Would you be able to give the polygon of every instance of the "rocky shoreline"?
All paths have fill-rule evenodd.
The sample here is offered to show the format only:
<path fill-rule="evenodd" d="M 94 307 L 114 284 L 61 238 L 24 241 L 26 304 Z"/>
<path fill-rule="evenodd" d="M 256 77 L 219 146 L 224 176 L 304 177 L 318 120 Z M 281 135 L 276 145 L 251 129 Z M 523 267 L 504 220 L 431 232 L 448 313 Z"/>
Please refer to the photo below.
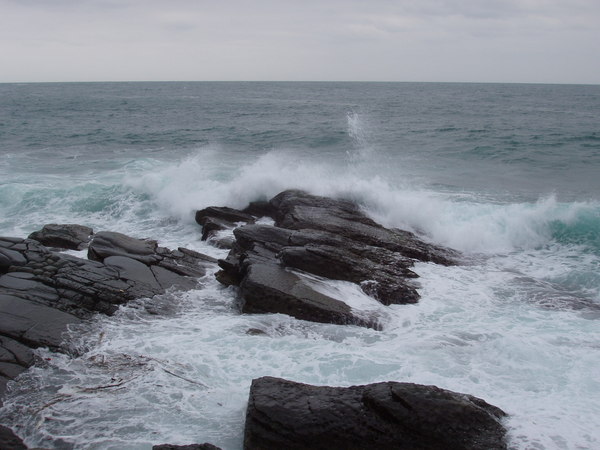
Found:
<path fill-rule="evenodd" d="M 238 286 L 241 313 L 283 313 L 302 320 L 382 329 L 381 319 L 373 311 L 363 311 L 319 289 L 319 280 L 337 280 L 354 283 L 369 297 L 383 305 L 416 303 L 420 298 L 414 280 L 419 276 L 410 269 L 416 260 L 451 266 L 460 262 L 460 255 L 452 250 L 429 244 L 407 231 L 385 228 L 367 217 L 354 202 L 315 196 L 299 191 L 284 191 L 267 202 L 254 202 L 241 211 L 223 207 L 212 207 L 196 212 L 196 220 L 202 228 L 202 239 L 231 250 L 226 258 L 219 261 L 183 247 L 173 250 L 158 246 L 156 241 L 130 237 L 116 232 L 99 232 L 77 225 L 48 225 L 26 239 L 0 236 L 0 402 L 9 382 L 36 363 L 35 348 L 44 347 L 63 352 L 69 349 L 62 336 L 69 326 L 92 320 L 95 314 L 113 314 L 120 305 L 137 298 L 151 297 L 171 289 L 194 289 L 208 268 L 220 265 L 216 277 L 225 286 Z M 430 386 L 393 382 L 345 388 L 311 386 L 265 376 L 253 381 L 249 396 L 244 443 L 245 449 L 286 448 L 341 448 L 506 449 L 505 432 L 500 420 L 506 413 L 480 399 Z M 0 448 L 27 448 L 4 426 L 0 430 Z M 215 449 L 209 444 L 179 446 L 165 444 L 154 448 Z M 80 250 L 87 248 L 87 260 L 64 253 L 64 249 Z M 221 236 L 219 231 L 233 229 L 234 238 Z"/>

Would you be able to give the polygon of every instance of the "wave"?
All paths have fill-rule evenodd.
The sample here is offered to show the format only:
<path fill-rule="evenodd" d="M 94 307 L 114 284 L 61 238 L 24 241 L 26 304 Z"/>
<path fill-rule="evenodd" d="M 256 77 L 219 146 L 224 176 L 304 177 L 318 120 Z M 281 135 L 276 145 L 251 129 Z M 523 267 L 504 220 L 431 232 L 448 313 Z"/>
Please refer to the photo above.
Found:
<path fill-rule="evenodd" d="M 383 174 L 372 175 L 366 170 L 361 172 L 361 165 L 355 159 L 310 161 L 291 151 L 271 151 L 255 158 L 251 163 L 246 160 L 224 166 L 218 148 L 207 148 L 194 155 L 169 165 L 146 167 L 146 173 L 128 177 L 127 184 L 137 191 L 149 196 L 167 213 L 190 223 L 194 210 L 213 205 L 225 205 L 241 209 L 251 201 L 269 198 L 286 189 L 302 189 L 314 194 L 353 199 L 363 206 L 366 212 L 383 225 L 408 229 L 423 235 L 432 241 L 466 252 L 487 253 L 504 253 L 522 249 L 531 249 L 554 243 L 587 246 L 595 252 L 600 250 L 600 203 L 595 201 L 577 202 L 559 202 L 554 195 L 541 198 L 535 202 L 501 203 L 475 192 L 469 193 L 437 192 L 419 185 L 416 181 L 404 176 L 391 180 Z"/>

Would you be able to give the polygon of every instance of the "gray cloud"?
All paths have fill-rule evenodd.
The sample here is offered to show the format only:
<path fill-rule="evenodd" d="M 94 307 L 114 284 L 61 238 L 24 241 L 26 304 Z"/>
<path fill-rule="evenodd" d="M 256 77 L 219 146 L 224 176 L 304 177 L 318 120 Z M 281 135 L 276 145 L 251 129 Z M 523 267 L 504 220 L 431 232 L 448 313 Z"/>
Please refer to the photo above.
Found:
<path fill-rule="evenodd" d="M 282 0 L 228 1 L 156 0 L 0 0 L 0 54 L 3 60 L 0 81 L 123 80 L 360 80 L 549 82 L 600 83 L 600 63 L 596 49 L 600 36 L 600 4 L 595 0 L 486 0 L 373 0 L 369 2 L 332 0 L 294 2 Z"/>

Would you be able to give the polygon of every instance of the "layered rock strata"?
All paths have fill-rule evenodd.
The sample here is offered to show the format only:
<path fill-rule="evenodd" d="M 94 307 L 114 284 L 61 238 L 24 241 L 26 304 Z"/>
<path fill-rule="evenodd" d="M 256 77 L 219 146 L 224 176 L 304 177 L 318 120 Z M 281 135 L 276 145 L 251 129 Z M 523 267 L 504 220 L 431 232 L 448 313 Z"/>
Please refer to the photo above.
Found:
<path fill-rule="evenodd" d="M 337 324 L 354 324 L 375 328 L 380 327 L 376 318 L 359 313 L 342 301 L 320 292 L 304 274 L 308 273 L 326 279 L 348 281 L 358 284 L 363 292 L 385 305 L 415 303 L 420 298 L 412 281 L 419 276 L 410 269 L 416 260 L 448 265 L 455 264 L 459 256 L 455 251 L 426 243 L 410 232 L 385 228 L 366 216 L 353 201 L 328 199 L 293 190 L 281 192 L 267 203 L 254 204 L 237 215 L 237 222 L 247 223 L 233 231 L 236 240 L 227 258 L 218 261 L 222 270 L 216 276 L 222 284 L 239 286 L 243 302 L 241 311 L 249 313 L 284 313 L 300 319 Z M 269 215 L 275 221 L 274 226 L 255 223 L 257 216 L 247 216 L 250 212 Z M 211 208 L 197 212 L 198 222 L 211 223 Z M 221 220 L 222 216 L 216 216 L 213 220 Z"/>
<path fill-rule="evenodd" d="M 197 278 L 204 275 L 206 266 L 215 262 L 212 258 L 184 248 L 172 250 L 161 247 L 154 241 L 136 239 L 119 233 L 101 232 L 92 236 L 88 250 L 89 260 L 51 250 L 36 240 L 5 237 L 0 237 L 0 400 L 7 382 L 34 364 L 33 350 L 39 346 L 61 351 L 64 333 L 69 325 L 79 324 L 95 313 L 113 314 L 119 305 L 136 298 L 149 297 L 163 293 L 169 288 L 188 289 L 197 285 Z M 55 247 L 78 248 L 87 245 L 87 238 L 92 235 L 91 230 L 68 224 L 61 230 L 60 225 L 51 225 L 32 235 Z"/>

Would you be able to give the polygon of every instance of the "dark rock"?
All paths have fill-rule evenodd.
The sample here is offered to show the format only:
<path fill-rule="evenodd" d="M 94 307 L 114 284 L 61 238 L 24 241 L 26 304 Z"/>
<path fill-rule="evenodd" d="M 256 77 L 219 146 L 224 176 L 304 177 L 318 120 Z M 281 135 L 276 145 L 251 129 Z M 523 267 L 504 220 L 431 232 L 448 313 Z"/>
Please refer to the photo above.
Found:
<path fill-rule="evenodd" d="M 242 211 L 246 213 L 250 214 L 256 217 L 269 217 L 274 218 L 275 210 L 272 206 L 269 201 L 263 200 L 265 201 L 258 201 L 250 202 L 248 206 L 244 209 Z"/>
<path fill-rule="evenodd" d="M 101 262 L 107 257 L 112 256 L 125 256 L 129 258 L 135 259 L 147 265 L 155 264 L 161 259 L 157 252 L 157 242 L 153 240 L 143 240 L 130 237 L 121 233 L 113 232 L 99 232 L 94 237 L 88 248 L 88 259 Z"/>
<path fill-rule="evenodd" d="M 0 247 L 0 273 L 6 273 L 11 265 L 14 266 L 18 266 L 26 264 L 27 260 L 20 252 L 6 248 Z"/>
<path fill-rule="evenodd" d="M 388 229 L 376 223 L 361 212 L 357 204 L 346 200 L 337 200 L 311 195 L 301 191 L 290 190 L 282 192 L 273 198 L 270 202 L 276 212 L 275 216 L 276 226 L 296 230 L 323 230 L 364 244 L 387 249 L 399 253 L 404 256 L 422 261 L 429 261 L 446 265 L 453 265 L 458 257 L 458 253 L 452 250 L 424 243 L 412 233 L 405 231 Z"/>
<path fill-rule="evenodd" d="M 224 207 L 218 207 L 212 206 L 196 212 L 195 219 L 198 224 L 203 225 L 208 218 L 217 219 L 231 223 L 243 222 L 248 223 L 254 223 L 255 219 L 252 215 L 232 208 Z"/>
<path fill-rule="evenodd" d="M 59 310 L 16 296 L 0 293 L 0 333 L 33 348 L 45 346 L 55 349 L 60 348 L 63 338 L 63 334 L 67 329 L 67 325 L 80 323 L 80 319 L 75 316 Z"/>
<path fill-rule="evenodd" d="M 78 324 L 97 313 L 113 314 L 119 305 L 137 298 L 148 297 L 163 293 L 169 288 L 190 289 L 197 285 L 196 277 L 204 275 L 206 266 L 214 264 L 215 259 L 181 247 L 174 251 L 157 246 L 156 242 L 136 239 L 117 233 L 98 233 L 89 250 L 96 261 L 82 259 L 74 256 L 54 252 L 33 239 L 0 238 L 0 333 L 0 399 L 7 382 L 34 363 L 32 348 L 48 347 L 54 350 L 63 350 L 63 336 L 69 325 Z"/>
<path fill-rule="evenodd" d="M 0 449 L 7 450 L 27 450 L 28 448 L 19 437 L 15 435 L 13 431 L 8 428 L 4 426 L 0 425 Z"/>
<path fill-rule="evenodd" d="M 415 260 L 428 261 L 444 264 L 454 264 L 458 255 L 455 251 L 425 243 L 409 232 L 386 229 L 363 214 L 356 203 L 315 196 L 299 191 L 286 191 L 272 198 L 268 207 L 261 206 L 273 216 L 277 226 L 250 224 L 235 229 L 233 233 L 236 240 L 227 258 L 219 261 L 221 269 L 216 278 L 225 285 L 239 285 L 244 300 L 243 312 L 279 312 L 316 322 L 353 323 L 371 327 L 375 323 L 372 318 L 359 319 L 360 314 L 348 307 L 339 309 L 344 299 L 337 300 L 336 306 L 320 308 L 326 303 L 319 293 L 317 302 L 298 298 L 292 286 L 305 286 L 301 272 L 293 274 L 282 268 L 290 268 L 325 278 L 356 283 L 368 295 L 385 305 L 415 303 L 419 297 L 413 280 L 419 276 L 411 270 Z M 257 271 L 251 272 L 255 264 L 260 266 Z M 249 209 L 255 211 L 257 206 Z"/>
<path fill-rule="evenodd" d="M 200 277 L 205 275 L 205 268 L 217 261 L 213 258 L 188 249 L 179 248 L 174 251 L 158 246 L 156 241 L 138 239 L 114 232 L 100 232 L 95 235 L 89 246 L 88 253 L 89 260 L 102 261 L 111 256 L 126 257 L 140 262 L 147 266 L 157 265 L 178 275 L 185 277 Z M 182 284 L 189 284 L 182 280 Z"/>
<path fill-rule="evenodd" d="M 106 266 L 116 268 L 119 274 L 119 278 L 131 280 L 148 285 L 148 290 L 155 290 L 158 292 L 162 290 L 161 286 L 157 281 L 153 272 L 148 266 L 137 260 L 122 256 L 111 256 L 104 259 L 104 263 Z"/>
<path fill-rule="evenodd" d="M 212 206 L 196 212 L 195 218 L 196 222 L 202 226 L 202 236 L 200 240 L 213 242 L 222 248 L 231 248 L 231 244 L 226 242 L 214 241 L 210 239 L 215 237 L 219 231 L 231 229 L 235 228 L 237 224 L 241 222 L 248 223 L 255 223 L 255 217 L 245 212 L 226 207 L 216 207 Z"/>
<path fill-rule="evenodd" d="M 48 247 L 77 250 L 81 250 L 86 247 L 93 233 L 92 228 L 74 224 L 46 224 L 41 230 L 31 233 L 28 238 L 35 240 Z"/>
<path fill-rule="evenodd" d="M 152 446 L 152 450 L 221 450 L 221 448 L 213 445 L 209 443 L 202 444 L 180 445 L 165 444 Z"/>
<path fill-rule="evenodd" d="M 222 230 L 231 229 L 235 227 L 234 223 L 210 217 L 203 218 L 202 233 L 201 240 L 205 241 L 214 236 L 217 232 Z"/>
<path fill-rule="evenodd" d="M 246 332 L 247 335 L 255 336 L 262 335 L 269 335 L 265 331 L 257 328 L 249 328 Z"/>
<path fill-rule="evenodd" d="M 334 448 L 355 449 L 408 449 L 483 450 L 506 449 L 505 430 L 499 420 L 506 415 L 503 411 L 478 398 L 430 386 L 409 383 L 387 382 L 362 386 L 342 387 L 312 386 L 271 377 L 263 377 L 252 381 L 247 411 L 244 441 L 244 449 L 330 449 Z"/>
<path fill-rule="evenodd" d="M 217 248 L 224 249 L 232 249 L 234 245 L 235 241 L 234 236 L 226 236 L 220 237 L 213 235 L 207 239 L 208 243 Z"/>
<path fill-rule="evenodd" d="M 79 324 L 96 312 L 113 314 L 118 305 L 134 299 L 164 293 L 167 288 L 189 289 L 196 286 L 195 277 L 204 275 L 206 267 L 216 262 L 213 258 L 184 248 L 173 250 L 159 247 L 155 241 L 139 240 L 119 233 L 103 232 L 96 235 L 87 252 L 93 260 L 87 260 L 51 251 L 37 240 L 0 237 L 0 405 L 8 383 L 33 364 L 35 360 L 31 348 L 48 347 L 53 350 L 65 351 L 63 337 L 69 326 Z M 69 244 L 41 236 L 42 232 L 60 234 L 58 230 L 48 226 L 35 237 L 56 247 L 65 248 Z M 0 448 L 21 448 L 18 443 L 0 429 Z M 76 236 L 77 226 L 68 225 L 66 229 Z"/>
<path fill-rule="evenodd" d="M 331 279 L 349 281 L 360 284 L 362 289 L 385 305 L 396 304 L 416 303 L 419 297 L 414 287 L 408 284 L 407 279 L 418 276 L 408 268 L 414 265 L 412 261 L 399 255 L 384 249 L 374 250 L 365 246 L 357 247 L 349 243 L 343 247 L 310 244 L 303 247 L 287 247 L 282 249 L 279 256 L 285 266 L 291 267 Z"/>
<path fill-rule="evenodd" d="M 251 264 L 240 286 L 240 290 L 244 300 L 242 311 L 246 313 L 281 313 L 290 315 L 299 319 L 325 323 L 346 324 L 354 324 L 378 329 L 378 325 L 376 319 L 357 316 L 350 307 L 343 302 L 316 291 L 306 283 L 300 275 L 293 273 L 273 264 Z"/>

